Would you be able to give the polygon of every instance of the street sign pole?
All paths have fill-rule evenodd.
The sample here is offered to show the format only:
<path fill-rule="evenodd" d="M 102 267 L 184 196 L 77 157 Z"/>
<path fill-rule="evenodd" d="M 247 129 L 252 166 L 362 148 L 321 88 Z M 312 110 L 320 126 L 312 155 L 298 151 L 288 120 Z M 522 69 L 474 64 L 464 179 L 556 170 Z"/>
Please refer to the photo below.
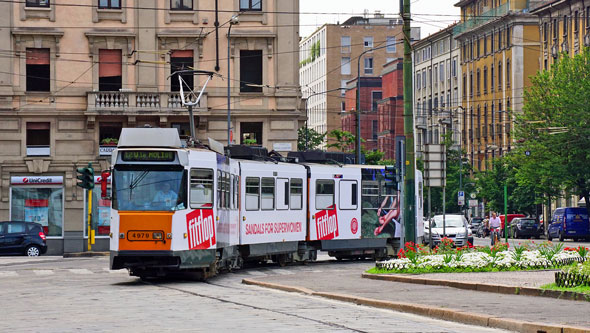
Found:
<path fill-rule="evenodd" d="M 87 227 L 88 233 L 88 251 L 91 251 L 92 245 L 93 243 L 94 245 L 94 230 L 91 229 L 92 206 L 92 189 L 88 189 L 88 203 L 87 207 L 88 211 L 87 219 L 88 223 Z"/>
<path fill-rule="evenodd" d="M 405 147 L 405 170 L 404 185 L 405 189 L 404 198 L 404 221 L 405 241 L 416 242 L 416 223 L 415 200 L 415 167 L 414 144 L 413 109 L 413 87 L 412 76 L 413 71 L 412 67 L 411 34 L 411 25 L 410 4 L 411 0 L 403 0 L 403 8 L 402 12 L 403 24 L 404 51 L 403 70 L 403 79 L 404 121 Z"/>
<path fill-rule="evenodd" d="M 507 214 L 507 185 L 505 182 L 504 187 L 504 211 L 505 215 L 504 224 L 504 230 L 505 240 L 507 244 L 508 242 L 508 238 L 507 227 L 508 223 Z"/>

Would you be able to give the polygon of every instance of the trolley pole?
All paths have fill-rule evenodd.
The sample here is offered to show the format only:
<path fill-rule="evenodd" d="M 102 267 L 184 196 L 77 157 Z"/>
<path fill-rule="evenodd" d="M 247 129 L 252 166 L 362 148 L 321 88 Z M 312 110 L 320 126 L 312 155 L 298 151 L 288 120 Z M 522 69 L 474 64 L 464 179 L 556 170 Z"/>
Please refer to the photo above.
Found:
<path fill-rule="evenodd" d="M 402 15 L 403 19 L 404 51 L 403 69 L 404 95 L 404 123 L 405 145 L 405 175 L 404 179 L 405 195 L 403 209 L 405 241 L 416 242 L 416 222 L 415 199 L 415 169 L 413 115 L 412 69 L 411 46 L 411 29 L 410 0 L 400 0 L 400 6 L 403 3 Z"/>
<path fill-rule="evenodd" d="M 88 251 L 91 251 L 91 247 L 94 242 L 94 231 L 91 227 L 92 207 L 92 203 L 93 199 L 92 194 L 92 189 L 88 189 L 88 204 L 87 209 L 88 213 L 87 218 L 88 242 L 87 247 L 88 245 Z"/>

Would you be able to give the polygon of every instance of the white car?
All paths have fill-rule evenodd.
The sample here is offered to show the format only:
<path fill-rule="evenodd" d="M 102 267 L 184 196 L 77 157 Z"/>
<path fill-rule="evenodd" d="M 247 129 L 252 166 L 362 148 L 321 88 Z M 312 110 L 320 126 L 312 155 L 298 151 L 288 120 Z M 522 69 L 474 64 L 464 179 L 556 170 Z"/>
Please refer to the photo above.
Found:
<path fill-rule="evenodd" d="M 454 242 L 455 246 L 459 247 L 467 245 L 468 240 L 473 244 L 473 235 L 471 230 L 468 226 L 467 220 L 463 215 L 453 214 L 447 214 L 444 219 L 444 229 L 443 226 L 443 215 L 437 215 L 432 218 L 430 228 L 429 227 L 429 223 L 425 223 L 424 228 L 424 237 L 425 243 L 428 243 L 430 238 L 430 229 L 432 232 L 432 240 L 434 245 L 438 245 L 443 237 L 451 238 Z"/>

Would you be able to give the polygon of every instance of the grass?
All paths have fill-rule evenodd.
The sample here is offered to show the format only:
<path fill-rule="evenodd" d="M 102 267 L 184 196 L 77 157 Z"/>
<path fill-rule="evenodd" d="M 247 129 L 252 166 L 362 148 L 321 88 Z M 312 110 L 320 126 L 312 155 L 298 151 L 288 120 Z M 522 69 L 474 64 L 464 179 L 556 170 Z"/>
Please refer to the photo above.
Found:
<path fill-rule="evenodd" d="M 568 291 L 586 294 L 590 296 L 590 286 L 580 286 L 568 288 L 566 287 L 560 287 L 558 286 L 554 283 L 549 283 L 551 284 L 544 285 L 539 288 L 547 290 L 566 291 Z"/>

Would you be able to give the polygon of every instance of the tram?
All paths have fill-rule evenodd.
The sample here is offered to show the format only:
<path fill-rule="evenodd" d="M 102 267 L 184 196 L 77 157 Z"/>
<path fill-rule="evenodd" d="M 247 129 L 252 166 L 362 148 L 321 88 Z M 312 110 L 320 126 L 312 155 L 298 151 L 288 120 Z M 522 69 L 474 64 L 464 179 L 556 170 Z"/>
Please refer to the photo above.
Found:
<path fill-rule="evenodd" d="M 112 154 L 112 196 L 110 250 L 110 269 L 128 269 L 131 275 L 144 278 L 185 271 L 197 273 L 203 278 L 211 277 L 221 270 L 239 269 L 247 261 L 261 261 L 272 260 L 282 265 L 290 262 L 315 260 L 319 251 L 326 251 L 337 259 L 371 257 L 377 259 L 395 254 L 401 232 L 400 217 L 400 194 L 383 166 L 327 164 L 320 160 L 273 157 L 244 146 L 234 146 L 229 149 L 231 158 L 222 151 L 214 151 L 206 147 L 185 147 L 176 129 L 156 128 L 124 128 L 117 147 Z M 416 175 L 417 211 L 417 232 L 421 232 L 422 180 L 419 171 Z"/>

